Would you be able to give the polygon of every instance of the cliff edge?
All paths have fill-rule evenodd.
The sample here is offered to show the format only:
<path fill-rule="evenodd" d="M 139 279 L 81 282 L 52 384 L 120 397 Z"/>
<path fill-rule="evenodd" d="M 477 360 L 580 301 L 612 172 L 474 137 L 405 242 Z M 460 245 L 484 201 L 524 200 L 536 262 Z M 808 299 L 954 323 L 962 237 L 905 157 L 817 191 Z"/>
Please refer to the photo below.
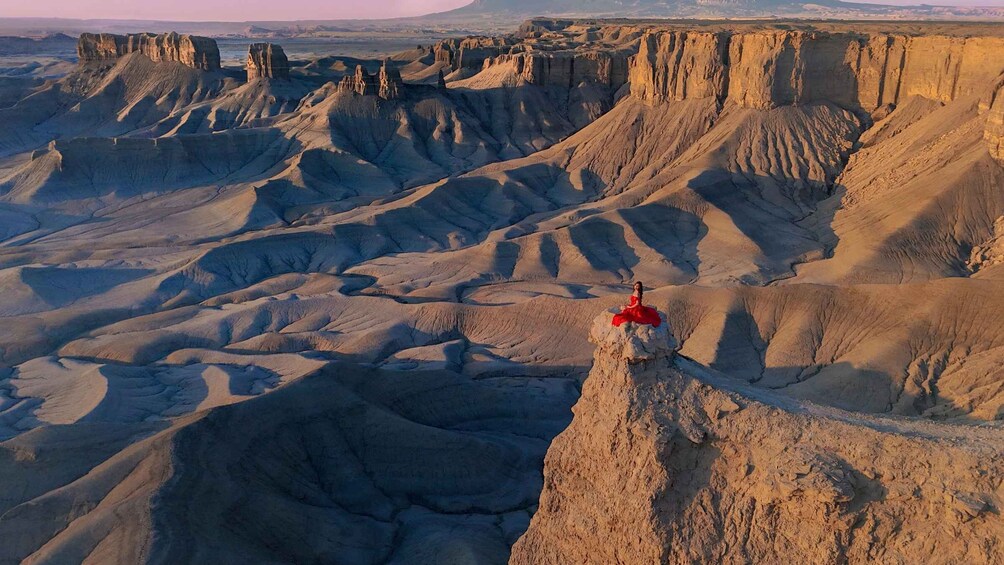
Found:
<path fill-rule="evenodd" d="M 745 107 L 762 109 L 824 101 L 869 112 L 900 104 L 913 95 L 946 102 L 969 96 L 980 97 L 1004 70 L 1004 62 L 994 55 L 1004 49 L 1004 37 L 959 37 L 944 35 L 911 36 L 906 34 L 772 30 L 749 31 L 685 31 L 652 29 L 643 36 L 630 68 L 631 93 L 645 101 L 678 100 L 713 97 Z"/>
<path fill-rule="evenodd" d="M 998 512 L 1002 505 L 1000 441 L 990 429 L 901 418 L 878 418 L 802 403 L 744 385 L 673 354 L 670 332 L 643 327 L 638 331 L 611 329 L 609 312 L 596 319 L 590 337 L 596 345 L 594 363 L 569 427 L 554 440 L 546 456 L 540 505 L 526 534 L 514 545 L 511 564 L 634 563 L 926 562 L 931 563 L 992 562 L 1002 549 L 1004 522 Z"/>

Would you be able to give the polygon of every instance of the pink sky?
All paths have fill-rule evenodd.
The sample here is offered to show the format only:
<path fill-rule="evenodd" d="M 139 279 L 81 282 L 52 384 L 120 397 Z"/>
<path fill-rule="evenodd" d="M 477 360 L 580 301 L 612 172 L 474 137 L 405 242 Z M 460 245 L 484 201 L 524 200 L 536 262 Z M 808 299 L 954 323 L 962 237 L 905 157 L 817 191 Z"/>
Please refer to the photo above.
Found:
<path fill-rule="evenodd" d="M 383 18 L 420 15 L 452 9 L 469 4 L 470 0 L 160 0 L 0 0 L 0 17 L 54 17 L 92 19 L 135 19 L 189 21 L 256 21 L 273 20 Z"/>
<path fill-rule="evenodd" d="M 452 9 L 467 4 L 472 0 L 160 0 L 0 0 L 0 17 L 53 17 L 95 19 L 149 19 L 183 21 L 262 21 L 266 20 L 383 18 L 419 15 Z M 1004 5 L 1004 0 L 871 0 L 880 3 L 903 5 L 924 3 L 946 5 Z"/>

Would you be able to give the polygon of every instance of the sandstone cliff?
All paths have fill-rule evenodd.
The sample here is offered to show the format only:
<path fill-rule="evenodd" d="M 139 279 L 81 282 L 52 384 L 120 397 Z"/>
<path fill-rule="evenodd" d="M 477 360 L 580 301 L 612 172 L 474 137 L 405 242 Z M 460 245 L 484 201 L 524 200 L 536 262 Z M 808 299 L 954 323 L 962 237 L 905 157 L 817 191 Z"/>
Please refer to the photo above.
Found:
<path fill-rule="evenodd" d="M 377 74 L 370 74 L 361 65 L 356 67 L 354 75 L 344 77 L 337 87 L 339 91 L 352 93 L 365 96 L 377 96 L 381 98 L 390 100 L 400 98 L 403 93 L 403 82 L 399 71 L 388 66 L 386 61 L 381 67 Z"/>
<path fill-rule="evenodd" d="M 994 30 L 945 28 L 939 33 L 920 33 L 909 25 L 863 25 L 851 32 L 847 26 L 818 24 L 797 29 L 745 24 L 710 24 L 688 28 L 681 24 L 577 22 L 544 19 L 527 21 L 516 36 L 500 38 L 475 37 L 443 41 L 432 48 L 435 61 L 455 71 L 484 71 L 500 65 L 528 84 L 572 88 L 582 83 L 594 83 L 616 89 L 628 82 L 632 96 L 650 102 L 711 98 L 747 108 L 764 109 L 826 101 L 878 120 L 914 96 L 944 103 L 968 97 L 985 98 L 1004 70 L 1004 60 L 995 54 L 1004 52 L 1004 38 Z M 990 116 L 987 136 L 991 146 L 999 137 L 1003 101 Z"/>
<path fill-rule="evenodd" d="M 665 32 L 646 34 L 641 40 L 638 54 L 632 59 L 630 71 L 631 94 L 645 100 L 682 100 L 690 98 L 720 97 L 726 92 L 728 35 L 707 33 Z"/>
<path fill-rule="evenodd" d="M 433 46 L 434 62 L 442 63 L 454 70 L 459 70 L 465 68 L 477 70 L 482 67 L 486 59 L 518 50 L 522 47 L 510 37 L 470 37 L 462 39 L 452 39 L 442 40 Z"/>
<path fill-rule="evenodd" d="M 634 96 L 649 101 L 712 97 L 752 108 L 770 108 L 785 105 L 824 101 L 871 112 L 891 104 L 899 104 L 913 95 L 944 102 L 967 96 L 983 96 L 987 88 L 1004 70 L 1004 60 L 996 55 L 1004 50 L 1004 37 L 962 37 L 942 35 L 915 36 L 877 33 L 835 33 L 819 31 L 706 31 L 652 30 L 644 35 L 630 69 L 631 92 Z"/>
<path fill-rule="evenodd" d="M 157 35 L 146 33 L 124 35 L 83 33 L 79 36 L 77 47 L 78 57 L 81 64 L 97 61 L 113 59 L 135 52 L 142 53 L 155 62 L 168 61 L 178 62 L 193 68 L 204 70 L 220 70 L 220 55 L 215 39 L 171 32 Z"/>
<path fill-rule="evenodd" d="M 996 81 L 996 86 L 990 95 L 987 105 L 989 110 L 984 135 L 990 154 L 1004 165 L 1004 75 Z"/>
<path fill-rule="evenodd" d="M 1004 526 L 998 510 L 1002 503 L 999 479 L 1004 468 L 992 430 L 936 425 L 929 422 L 866 417 L 780 398 L 767 391 L 756 391 L 680 357 L 674 360 L 666 333 L 647 329 L 638 336 L 609 327 L 610 313 L 597 319 L 590 337 L 596 345 L 594 364 L 575 408 L 573 423 L 552 443 L 545 460 L 545 482 L 538 510 L 526 534 L 514 545 L 511 564 L 624 563 L 931 563 L 992 562 L 1000 552 Z"/>
<path fill-rule="evenodd" d="M 281 46 L 269 43 L 255 43 L 250 45 L 247 62 L 247 77 L 249 81 L 258 78 L 266 78 L 289 79 L 289 65 L 288 60 Z"/>
<path fill-rule="evenodd" d="M 566 88 L 572 88 L 584 82 L 591 82 L 617 89 L 628 81 L 628 54 L 621 52 L 602 52 L 596 51 L 551 53 L 540 51 L 525 52 L 498 56 L 484 60 L 484 68 L 487 69 L 495 65 L 511 64 L 515 66 L 516 72 L 525 82 L 542 86 L 552 86 Z"/>

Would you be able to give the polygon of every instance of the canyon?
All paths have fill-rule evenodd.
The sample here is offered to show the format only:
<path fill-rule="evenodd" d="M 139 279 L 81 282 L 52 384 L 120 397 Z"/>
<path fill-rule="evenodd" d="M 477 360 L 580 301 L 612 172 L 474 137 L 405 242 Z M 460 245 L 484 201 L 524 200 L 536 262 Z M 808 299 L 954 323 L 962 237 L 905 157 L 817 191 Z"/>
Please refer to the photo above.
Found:
<path fill-rule="evenodd" d="M 533 18 L 505 35 L 444 39 L 400 52 L 298 59 L 275 43 L 250 43 L 239 67 L 223 63 L 215 39 L 174 33 L 79 36 L 79 62 L 61 77 L 0 83 L 0 317 L 0 478 L 0 563 L 217 563 L 221 561 L 386 563 L 994 562 L 1001 536 L 1004 299 L 1004 25 L 972 22 L 690 21 Z M 640 279 L 663 325 L 612 327 L 609 319 Z"/>

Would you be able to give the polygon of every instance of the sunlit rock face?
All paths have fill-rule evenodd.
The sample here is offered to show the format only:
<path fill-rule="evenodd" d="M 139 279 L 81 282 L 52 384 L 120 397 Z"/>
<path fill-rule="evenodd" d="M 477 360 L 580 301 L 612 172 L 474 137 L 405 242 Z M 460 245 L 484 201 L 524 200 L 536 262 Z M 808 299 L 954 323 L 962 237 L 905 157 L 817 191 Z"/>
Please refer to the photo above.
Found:
<path fill-rule="evenodd" d="M 793 31 L 707 32 L 661 30 L 645 33 L 629 74 L 632 94 L 644 100 L 680 100 L 711 97 L 730 101 L 744 107 L 764 109 L 823 100 L 869 111 L 901 103 L 913 95 L 948 102 L 964 96 L 979 95 L 1004 69 L 1004 64 L 992 54 L 1004 50 L 1004 38 L 991 37 L 973 38 L 939 36 L 914 36 L 874 33 L 862 34 Z"/>
<path fill-rule="evenodd" d="M 528 84 L 566 88 L 572 88 L 583 83 L 596 83 L 616 90 L 626 83 L 629 57 L 624 53 L 583 52 L 579 53 L 569 52 L 550 53 L 535 51 L 530 52 L 500 55 L 496 57 L 485 59 L 483 69 L 487 70 L 492 66 L 510 64 L 514 66 L 516 74 Z"/>
<path fill-rule="evenodd" d="M 1004 78 L 998 82 L 999 86 L 994 90 L 992 95 L 988 113 L 984 136 L 990 153 L 995 159 L 1004 164 Z"/>
<path fill-rule="evenodd" d="M 255 43 L 250 45 L 247 63 L 247 77 L 249 81 L 258 78 L 266 78 L 289 79 L 289 65 L 288 60 L 281 46 L 269 43 Z"/>
<path fill-rule="evenodd" d="M 480 69 L 487 58 L 509 53 L 514 49 L 522 48 L 509 37 L 469 37 L 467 38 L 442 40 L 433 46 L 433 54 L 436 62 L 442 63 L 454 70 L 466 68 L 473 69 Z"/>
<path fill-rule="evenodd" d="M 178 62 L 193 68 L 207 71 L 220 69 L 220 53 L 214 39 L 170 32 L 162 34 L 141 33 L 124 35 L 82 33 L 79 38 L 77 48 L 79 60 L 81 64 L 105 60 L 111 60 L 136 52 L 142 53 L 155 62 L 168 61 Z"/>

